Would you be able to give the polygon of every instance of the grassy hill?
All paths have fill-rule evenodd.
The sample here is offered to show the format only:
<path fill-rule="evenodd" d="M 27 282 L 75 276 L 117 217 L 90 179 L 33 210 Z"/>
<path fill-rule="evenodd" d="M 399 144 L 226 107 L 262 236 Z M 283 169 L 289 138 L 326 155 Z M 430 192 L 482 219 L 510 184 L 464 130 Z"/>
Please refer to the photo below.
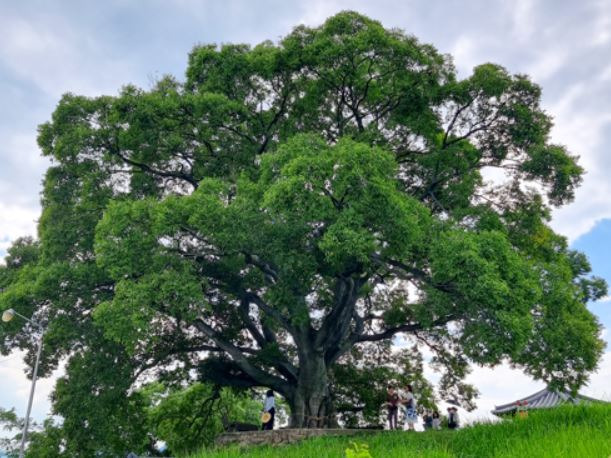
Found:
<path fill-rule="evenodd" d="M 227 448 L 203 451 L 190 458 L 234 458 L 241 457 L 264 458 L 343 458 L 352 441 L 368 445 L 372 458 L 417 457 L 421 458 L 478 457 L 510 458 L 545 457 L 554 458 L 563 457 L 606 458 L 611 457 L 611 404 L 590 406 L 569 406 L 553 409 L 531 412 L 528 418 L 512 420 L 494 424 L 480 424 L 457 431 L 433 431 L 421 433 L 399 431 L 352 437 L 328 437 L 312 439 L 294 445 L 274 447 L 257 447 L 249 449 Z"/>

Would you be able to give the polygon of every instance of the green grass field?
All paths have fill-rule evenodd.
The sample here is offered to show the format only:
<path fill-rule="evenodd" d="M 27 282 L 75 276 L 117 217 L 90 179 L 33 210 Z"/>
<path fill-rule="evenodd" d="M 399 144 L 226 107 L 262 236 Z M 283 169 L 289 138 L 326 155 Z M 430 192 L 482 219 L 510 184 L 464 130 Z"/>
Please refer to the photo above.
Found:
<path fill-rule="evenodd" d="M 368 444 L 372 458 L 420 457 L 424 458 L 475 457 L 521 458 L 530 457 L 564 457 L 611 458 L 611 405 L 570 406 L 554 409 L 531 412 L 528 418 L 512 420 L 494 424 L 480 424 L 457 431 L 433 431 L 421 433 L 398 431 L 352 437 L 334 437 L 310 439 L 294 445 L 273 447 L 267 446 L 247 449 L 229 448 L 202 451 L 190 458 L 234 458 L 241 457 L 264 458 L 343 458 L 351 442 Z"/>

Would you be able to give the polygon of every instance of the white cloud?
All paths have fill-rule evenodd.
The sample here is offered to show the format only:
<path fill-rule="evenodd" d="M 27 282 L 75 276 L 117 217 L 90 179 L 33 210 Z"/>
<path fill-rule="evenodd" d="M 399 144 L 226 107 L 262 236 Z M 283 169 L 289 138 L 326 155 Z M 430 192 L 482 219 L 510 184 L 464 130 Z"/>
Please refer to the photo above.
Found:
<path fill-rule="evenodd" d="M 6 250 L 16 238 L 27 235 L 34 236 L 36 233 L 36 220 L 39 216 L 39 210 L 26 207 L 20 205 L 8 204 L 0 201 L 0 258 L 2 252 Z"/>
<path fill-rule="evenodd" d="M 583 388 L 581 392 L 586 395 L 611 402 L 611 351 L 604 354 L 600 362 L 598 370 L 593 374 L 588 384 Z"/>
<path fill-rule="evenodd" d="M 24 371 L 23 352 L 13 352 L 10 356 L 0 358 L 0 406 L 6 409 L 15 408 L 17 414 L 23 417 L 25 414 L 29 397 L 31 382 L 26 376 Z M 62 368 L 47 378 L 38 378 L 36 385 L 35 394 L 33 402 L 32 416 L 38 423 L 46 417 L 50 410 L 50 402 L 49 398 L 56 380 L 62 372 Z"/>
<path fill-rule="evenodd" d="M 566 145 L 578 154 L 582 153 L 582 165 L 591 170 L 597 163 L 598 155 L 597 148 L 600 144 L 606 127 L 611 121 L 611 113 L 597 111 L 601 108 L 597 105 L 591 106 L 584 102 L 595 100 L 599 92 L 606 88 L 593 81 L 583 81 L 566 87 L 563 96 L 556 100 L 551 102 L 544 98 L 544 107 L 554 119 L 554 126 L 551 133 L 552 140 Z"/>
<path fill-rule="evenodd" d="M 83 28 L 78 29 L 74 22 L 69 22 L 61 16 L 48 13 L 23 17 L 6 14 L 0 16 L 0 27 L 3 31 L 3 40 L 0 40 L 0 61 L 22 79 L 33 83 L 44 92 L 56 98 L 65 92 L 69 91 L 85 95 L 98 95 L 102 93 L 115 93 L 134 73 L 128 60 L 114 57 L 105 52 L 103 44 L 98 42 Z M 105 56 L 104 63 L 97 61 L 98 56 Z"/>
<path fill-rule="evenodd" d="M 495 419 L 490 412 L 495 406 L 511 402 L 537 392 L 546 386 L 543 382 L 534 380 L 519 370 L 512 368 L 505 363 L 493 369 L 478 367 L 474 367 L 472 372 L 467 378 L 467 382 L 474 384 L 479 390 L 481 395 L 477 403 L 478 407 L 475 411 L 465 414 L 465 418 L 468 422 Z M 589 383 L 580 390 L 581 394 L 604 400 L 611 401 L 611 387 L 608 383 L 611 379 L 611 352 L 607 352 L 602 358 L 597 371 L 592 375 Z"/>
<path fill-rule="evenodd" d="M 526 73 L 530 75 L 533 80 L 540 83 L 557 74 L 566 64 L 567 58 L 566 50 L 547 49 L 546 50 L 535 53 L 535 57 L 527 68 Z"/>
<path fill-rule="evenodd" d="M 598 222 L 611 217 L 611 202 L 605 196 L 611 194 L 611 186 L 599 181 L 587 181 L 576 193 L 576 197 L 575 202 L 568 206 L 554 210 L 551 226 L 559 233 L 567 236 L 570 242 L 591 231 Z"/>
<path fill-rule="evenodd" d="M 507 11 L 512 19 L 512 37 L 520 42 L 528 42 L 532 37 L 535 32 L 537 27 L 533 0 L 517 0 L 510 3 L 506 3 Z"/>
<path fill-rule="evenodd" d="M 324 22 L 328 17 L 336 12 L 340 7 L 337 1 L 314 0 L 310 2 L 307 7 L 303 12 L 297 23 L 302 23 L 311 26 L 317 26 Z"/>
<path fill-rule="evenodd" d="M 466 34 L 458 37 L 450 52 L 453 57 L 457 70 L 462 77 L 467 77 L 471 74 L 474 67 L 482 62 L 478 56 L 478 48 L 475 40 Z"/>
<path fill-rule="evenodd" d="M 467 378 L 467 382 L 474 384 L 480 392 L 480 397 L 477 403 L 479 407 L 471 413 L 471 419 L 485 420 L 495 418 L 490 412 L 494 407 L 529 395 L 544 388 L 546 384 L 534 380 L 519 370 L 511 368 L 506 362 L 495 368 L 490 368 L 474 367 L 473 371 Z"/>
<path fill-rule="evenodd" d="M 49 166 L 49 160 L 42 156 L 37 144 L 35 133 L 29 132 L 18 131 L 5 134 L 3 147 L 11 154 L 3 158 L 4 166 L 8 165 L 25 170 L 42 173 Z"/>
<path fill-rule="evenodd" d="M 598 80 L 602 82 L 606 82 L 611 80 L 611 65 L 609 65 L 602 71 L 598 78 Z"/>
<path fill-rule="evenodd" d="M 551 135 L 553 142 L 566 145 L 572 153 L 580 155 L 579 162 L 586 170 L 583 183 L 576 193 L 575 202 L 554 211 L 552 224 L 555 229 L 568 237 L 571 241 L 590 231 L 598 221 L 611 216 L 611 202 L 608 198 L 611 193 L 611 183 L 608 179 L 609 172 L 603 146 L 605 136 L 611 123 L 611 113 L 599 111 L 598 105 L 589 106 L 583 102 L 593 100 L 600 94 L 606 92 L 605 87 L 595 81 L 585 81 L 569 87 L 564 96 L 554 103 L 544 105 L 548 112 L 554 116 L 554 124 Z"/>
<path fill-rule="evenodd" d="M 599 46 L 607 44 L 611 38 L 611 4 L 606 0 L 599 0 L 594 4 L 595 20 L 594 26 L 592 29 L 592 44 Z"/>

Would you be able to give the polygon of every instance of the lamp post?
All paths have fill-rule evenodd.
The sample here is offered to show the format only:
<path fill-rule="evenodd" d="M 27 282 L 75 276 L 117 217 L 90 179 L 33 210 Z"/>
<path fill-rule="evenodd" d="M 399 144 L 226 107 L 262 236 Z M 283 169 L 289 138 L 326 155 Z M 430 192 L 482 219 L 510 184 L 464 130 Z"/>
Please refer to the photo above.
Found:
<path fill-rule="evenodd" d="M 40 331 L 40 336 L 38 342 L 37 351 L 33 373 L 30 394 L 25 418 L 20 447 L 19 458 L 24 458 L 25 448 L 25 442 L 26 444 L 30 416 L 37 377 L 40 355 L 41 355 L 44 329 L 40 324 L 20 314 L 13 309 L 8 309 L 3 312 L 2 317 L 2 321 L 7 322 L 11 321 L 16 316 L 20 317 L 34 326 Z"/>

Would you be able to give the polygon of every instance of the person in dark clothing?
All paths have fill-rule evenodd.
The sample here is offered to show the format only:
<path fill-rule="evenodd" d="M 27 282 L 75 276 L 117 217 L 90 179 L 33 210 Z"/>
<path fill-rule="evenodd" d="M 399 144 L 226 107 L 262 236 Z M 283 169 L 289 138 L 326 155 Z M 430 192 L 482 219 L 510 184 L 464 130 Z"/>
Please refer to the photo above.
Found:
<path fill-rule="evenodd" d="M 448 411 L 448 428 L 451 429 L 457 429 L 459 426 L 459 422 L 458 411 L 456 407 L 451 407 L 447 409 Z"/>
<path fill-rule="evenodd" d="M 274 430 L 275 410 L 275 401 L 274 394 L 273 390 L 267 390 L 266 397 L 263 409 L 263 416 L 266 417 L 265 413 L 269 414 L 269 419 L 262 423 L 262 430 Z"/>
<path fill-rule="evenodd" d="M 423 419 L 423 425 L 425 430 L 429 430 L 432 429 L 433 425 L 433 418 L 430 412 L 428 410 L 424 412 Z"/>
<path fill-rule="evenodd" d="M 398 413 L 399 405 L 401 401 L 399 394 L 395 390 L 393 386 L 388 386 L 387 395 L 386 406 L 388 410 L 388 414 L 389 430 L 398 429 Z"/>

